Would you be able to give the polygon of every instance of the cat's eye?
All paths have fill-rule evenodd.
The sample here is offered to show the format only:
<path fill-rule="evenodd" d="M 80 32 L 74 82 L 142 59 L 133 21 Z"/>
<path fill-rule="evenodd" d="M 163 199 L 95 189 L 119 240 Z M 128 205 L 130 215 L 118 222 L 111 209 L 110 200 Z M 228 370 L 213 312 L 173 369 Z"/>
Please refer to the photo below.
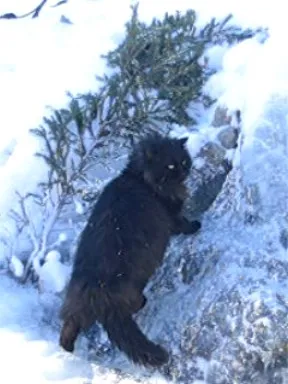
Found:
<path fill-rule="evenodd" d="M 184 166 L 187 165 L 187 161 L 185 160 L 183 160 L 181 164 Z"/>
<path fill-rule="evenodd" d="M 166 167 L 171 170 L 175 169 L 175 165 L 174 164 L 170 164 Z"/>

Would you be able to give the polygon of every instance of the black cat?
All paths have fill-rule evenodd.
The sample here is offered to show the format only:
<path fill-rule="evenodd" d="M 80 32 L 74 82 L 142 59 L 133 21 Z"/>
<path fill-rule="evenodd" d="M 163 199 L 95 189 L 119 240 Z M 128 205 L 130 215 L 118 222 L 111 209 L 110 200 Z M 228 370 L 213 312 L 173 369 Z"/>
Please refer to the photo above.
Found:
<path fill-rule="evenodd" d="M 185 180 L 191 167 L 191 159 L 185 147 L 186 139 L 173 139 L 156 135 L 150 135 L 139 143 L 131 154 L 127 165 L 120 175 L 110 182 L 104 189 L 97 202 L 82 234 L 74 262 L 74 266 L 65 301 L 62 308 L 61 315 L 64 322 L 60 338 L 60 345 L 66 350 L 72 352 L 76 338 L 81 330 L 86 330 L 96 321 L 102 324 L 112 343 L 127 355 L 133 362 L 147 366 L 160 366 L 168 361 L 168 353 L 162 347 L 151 342 L 140 330 L 132 316 L 144 306 L 146 301 L 143 291 L 149 279 L 161 264 L 171 235 L 180 233 L 189 234 L 195 233 L 202 225 L 197 221 L 190 222 L 179 214 L 186 196 Z"/>

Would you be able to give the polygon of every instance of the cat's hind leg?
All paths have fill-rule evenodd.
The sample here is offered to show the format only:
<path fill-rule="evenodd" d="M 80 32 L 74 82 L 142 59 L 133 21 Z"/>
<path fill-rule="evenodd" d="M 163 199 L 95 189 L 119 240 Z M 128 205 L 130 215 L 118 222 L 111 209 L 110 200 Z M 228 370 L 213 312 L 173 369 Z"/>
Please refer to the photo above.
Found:
<path fill-rule="evenodd" d="M 64 348 L 67 352 L 73 352 L 74 350 L 74 345 L 77 338 L 81 330 L 77 320 L 72 317 L 69 318 L 65 320 L 61 330 L 59 343 L 63 349 Z"/>

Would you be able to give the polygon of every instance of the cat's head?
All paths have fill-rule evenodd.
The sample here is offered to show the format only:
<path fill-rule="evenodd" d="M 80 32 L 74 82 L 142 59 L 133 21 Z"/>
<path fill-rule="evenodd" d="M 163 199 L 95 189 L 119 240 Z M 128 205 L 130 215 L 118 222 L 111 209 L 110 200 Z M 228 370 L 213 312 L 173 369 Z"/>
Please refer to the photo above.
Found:
<path fill-rule="evenodd" d="M 130 164 L 137 169 L 138 174 L 141 174 L 146 183 L 152 186 L 154 190 L 164 194 L 171 192 L 179 187 L 187 177 L 191 168 L 192 162 L 188 152 L 185 146 L 187 138 L 183 138 L 179 139 L 175 138 L 164 137 L 157 134 L 153 134 L 143 139 L 135 149 L 130 159 Z"/>

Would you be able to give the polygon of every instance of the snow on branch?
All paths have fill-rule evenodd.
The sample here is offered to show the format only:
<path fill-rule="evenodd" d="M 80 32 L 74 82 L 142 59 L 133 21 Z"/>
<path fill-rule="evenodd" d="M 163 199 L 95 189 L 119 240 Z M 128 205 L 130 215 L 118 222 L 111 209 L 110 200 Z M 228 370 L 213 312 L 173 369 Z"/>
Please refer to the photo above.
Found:
<path fill-rule="evenodd" d="M 91 195 L 84 196 L 92 185 L 94 193 L 97 189 L 97 180 L 92 180 L 88 173 L 91 167 L 103 162 L 101 158 L 97 153 L 97 137 L 91 129 L 91 119 L 87 118 L 86 109 L 82 110 L 78 101 L 72 98 L 68 109 L 54 110 L 50 118 L 44 118 L 44 123 L 38 128 L 30 130 L 34 135 L 38 136 L 41 147 L 36 155 L 47 164 L 47 177 L 38 186 L 37 192 L 23 196 L 17 191 L 18 207 L 10 212 L 10 216 L 16 224 L 17 239 L 23 232 L 31 243 L 32 251 L 25 264 L 21 280 L 24 284 L 32 273 L 38 273 L 39 268 L 44 261 L 48 250 L 52 249 L 56 244 L 51 244 L 50 236 L 57 220 L 61 215 L 65 206 L 74 203 L 79 214 L 80 210 L 80 200 L 91 199 Z M 11 252 L 11 257 L 15 255 Z"/>

